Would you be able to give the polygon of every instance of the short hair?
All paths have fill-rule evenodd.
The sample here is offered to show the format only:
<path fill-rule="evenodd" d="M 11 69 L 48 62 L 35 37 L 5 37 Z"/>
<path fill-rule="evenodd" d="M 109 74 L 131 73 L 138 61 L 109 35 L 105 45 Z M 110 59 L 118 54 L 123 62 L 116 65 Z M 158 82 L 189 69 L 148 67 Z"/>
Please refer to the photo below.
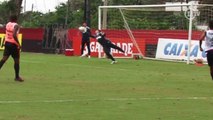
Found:
<path fill-rule="evenodd" d="M 209 23 L 209 28 L 212 29 L 213 29 L 213 20 L 210 20 Z"/>
<path fill-rule="evenodd" d="M 11 23 L 12 22 L 16 22 L 18 18 L 17 15 L 11 15 L 10 18 Z"/>
<path fill-rule="evenodd" d="M 87 26 L 87 23 L 85 22 L 83 22 L 83 26 Z"/>

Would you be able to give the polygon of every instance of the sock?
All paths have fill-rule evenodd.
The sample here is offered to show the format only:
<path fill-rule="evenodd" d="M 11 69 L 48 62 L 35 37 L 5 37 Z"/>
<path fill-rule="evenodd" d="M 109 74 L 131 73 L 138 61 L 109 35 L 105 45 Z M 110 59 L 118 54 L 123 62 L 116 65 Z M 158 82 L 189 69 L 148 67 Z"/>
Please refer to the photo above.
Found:
<path fill-rule="evenodd" d="M 14 65 L 15 73 L 15 78 L 19 78 L 19 68 L 20 70 L 19 64 L 15 63 Z"/>
<path fill-rule="evenodd" d="M 115 61 L 115 60 L 111 54 L 106 55 L 113 61 Z"/>
<path fill-rule="evenodd" d="M 213 81 L 213 66 L 210 66 L 210 74 Z"/>
<path fill-rule="evenodd" d="M 211 73 L 211 77 L 213 81 L 213 73 Z"/>

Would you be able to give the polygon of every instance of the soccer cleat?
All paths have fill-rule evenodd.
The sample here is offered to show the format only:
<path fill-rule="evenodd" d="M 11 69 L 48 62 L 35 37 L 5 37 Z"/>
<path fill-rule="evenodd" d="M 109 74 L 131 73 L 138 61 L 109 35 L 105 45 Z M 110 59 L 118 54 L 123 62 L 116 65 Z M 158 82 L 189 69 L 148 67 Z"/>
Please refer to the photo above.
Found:
<path fill-rule="evenodd" d="M 20 77 L 16 78 L 15 77 L 15 81 L 20 82 L 24 82 L 24 80 Z"/>
<path fill-rule="evenodd" d="M 80 56 L 81 58 L 86 56 L 88 54 L 83 54 Z"/>
<path fill-rule="evenodd" d="M 117 61 L 112 61 L 111 64 L 113 64 L 117 63 Z"/>

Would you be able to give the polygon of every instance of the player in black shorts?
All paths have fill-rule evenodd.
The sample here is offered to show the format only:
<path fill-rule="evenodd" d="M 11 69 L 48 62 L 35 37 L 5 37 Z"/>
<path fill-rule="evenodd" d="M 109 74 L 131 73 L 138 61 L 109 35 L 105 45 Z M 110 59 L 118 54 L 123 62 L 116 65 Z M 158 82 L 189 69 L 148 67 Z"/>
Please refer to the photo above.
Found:
<path fill-rule="evenodd" d="M 124 53 L 125 55 L 126 56 L 127 56 L 126 52 L 122 49 L 119 47 L 115 45 L 109 40 L 105 38 L 105 33 L 104 33 L 99 30 L 97 30 L 96 29 L 95 34 L 97 34 L 92 37 L 97 39 L 96 40 L 103 46 L 103 49 L 106 55 L 112 60 L 111 64 L 117 63 L 117 62 L 111 54 L 110 51 L 111 53 L 111 48 L 116 49 Z"/>
<path fill-rule="evenodd" d="M 81 50 L 81 57 L 83 57 L 87 55 L 82 52 L 84 52 L 84 48 L 85 44 L 86 44 L 88 51 L 88 58 L 90 58 L 91 51 L 90 48 L 90 40 L 91 34 L 90 27 L 88 27 L 86 23 L 83 23 L 83 27 L 87 28 L 86 29 L 83 33 L 82 31 L 82 35 Z"/>
<path fill-rule="evenodd" d="M 4 54 L 3 52 L 3 57 L 0 62 L 0 70 L 4 64 L 8 59 L 10 55 L 11 55 L 14 60 L 15 77 L 15 81 L 21 82 L 25 81 L 19 76 L 20 64 L 20 44 L 18 40 L 18 33 L 20 28 L 18 24 L 16 23 L 17 21 L 17 17 L 16 15 L 12 15 L 10 18 L 10 22 L 7 23 L 6 28 L 5 45 Z"/>
<path fill-rule="evenodd" d="M 199 40 L 200 51 L 203 51 L 202 45 L 202 41 L 205 40 L 205 51 L 207 55 L 207 61 L 210 68 L 210 74 L 213 81 L 213 20 L 210 20 L 209 23 L 209 30 L 205 31 L 201 37 L 200 42 Z"/>

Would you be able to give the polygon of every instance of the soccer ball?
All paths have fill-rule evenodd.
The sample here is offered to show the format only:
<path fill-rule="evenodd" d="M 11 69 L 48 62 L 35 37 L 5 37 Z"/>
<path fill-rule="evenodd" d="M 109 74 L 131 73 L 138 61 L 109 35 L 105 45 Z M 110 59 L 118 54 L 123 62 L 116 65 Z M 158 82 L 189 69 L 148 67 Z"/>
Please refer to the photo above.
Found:
<path fill-rule="evenodd" d="M 194 59 L 194 62 L 198 64 L 203 64 L 203 59 L 199 58 L 201 59 Z"/>
<path fill-rule="evenodd" d="M 203 66 L 203 59 L 194 59 L 194 62 L 196 66 Z"/>
<path fill-rule="evenodd" d="M 139 58 L 139 55 L 135 55 L 132 57 L 136 60 L 140 59 Z"/>
<path fill-rule="evenodd" d="M 83 33 L 87 32 L 86 31 L 86 28 L 82 26 L 81 26 L 78 28 L 80 32 L 81 31 Z"/>

